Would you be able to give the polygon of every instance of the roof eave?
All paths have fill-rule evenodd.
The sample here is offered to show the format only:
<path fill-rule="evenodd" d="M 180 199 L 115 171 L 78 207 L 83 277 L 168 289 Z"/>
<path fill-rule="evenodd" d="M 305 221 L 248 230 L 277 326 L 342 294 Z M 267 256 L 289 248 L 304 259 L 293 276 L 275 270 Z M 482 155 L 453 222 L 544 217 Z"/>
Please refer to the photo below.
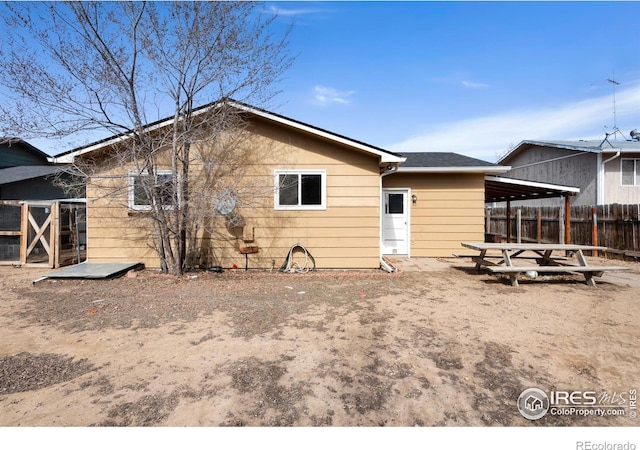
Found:
<path fill-rule="evenodd" d="M 406 158 L 391 152 L 385 151 L 348 138 L 331 133 L 291 119 L 232 100 L 228 100 L 227 104 L 241 110 L 266 119 L 275 122 L 339 143 L 378 156 L 381 164 L 386 164 L 393 163 L 398 164 L 406 161 Z M 73 163 L 73 158 L 126 140 L 133 136 L 132 132 L 106 139 L 77 150 L 61 154 L 53 157 L 53 163 Z M 148 126 L 147 130 L 150 131 L 164 127 L 173 123 L 174 118 L 168 118 Z M 197 115 L 204 113 L 211 108 L 219 107 L 222 103 L 218 102 L 199 109 L 193 113 Z"/>
<path fill-rule="evenodd" d="M 489 181 L 493 180 L 494 181 L 501 182 L 514 185 L 534 187 L 544 189 L 557 190 L 562 191 L 573 194 L 580 194 L 580 188 L 576 187 L 566 186 L 547 183 L 536 182 L 532 181 L 515 179 L 511 178 L 507 178 L 495 176 L 485 178 Z"/>
<path fill-rule="evenodd" d="M 640 146 L 638 149 L 630 148 L 612 147 L 614 148 L 610 148 L 602 149 L 601 153 L 640 153 Z"/>
<path fill-rule="evenodd" d="M 470 166 L 438 167 L 404 167 L 400 166 L 397 172 L 402 173 L 474 173 L 495 174 L 508 172 L 512 168 L 509 166 Z"/>
<path fill-rule="evenodd" d="M 592 146 L 571 145 L 571 144 L 547 141 L 523 140 L 509 152 L 497 161 L 498 164 L 508 160 L 522 151 L 525 147 L 530 146 L 547 147 L 590 153 L 600 153 L 603 149 L 591 147 Z M 606 151 L 616 151 L 616 149 L 606 149 Z"/>
<path fill-rule="evenodd" d="M 245 104 L 237 102 L 230 102 L 229 104 L 239 109 L 298 130 L 308 133 L 369 153 L 373 154 L 380 157 L 380 163 L 401 163 L 407 160 L 406 158 L 350 139 L 285 117 L 271 113 L 267 111 L 255 108 Z"/>

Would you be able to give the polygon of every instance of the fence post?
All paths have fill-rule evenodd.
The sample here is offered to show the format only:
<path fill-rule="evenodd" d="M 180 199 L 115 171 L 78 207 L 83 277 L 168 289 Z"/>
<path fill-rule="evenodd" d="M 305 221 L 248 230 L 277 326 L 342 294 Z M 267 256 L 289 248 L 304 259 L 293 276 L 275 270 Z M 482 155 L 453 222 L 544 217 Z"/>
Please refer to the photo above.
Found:
<path fill-rule="evenodd" d="M 49 268 L 59 268 L 59 248 L 61 243 L 60 240 L 60 201 L 52 203 L 50 211 L 51 218 L 50 225 L 50 241 Z"/>
<path fill-rule="evenodd" d="M 542 241 L 542 214 L 541 209 L 539 206 L 537 209 L 537 227 L 536 234 L 537 242 L 539 245 Z"/>
<path fill-rule="evenodd" d="M 558 240 L 560 244 L 565 244 L 565 233 L 564 229 L 565 225 L 565 219 L 564 221 L 565 211 L 561 208 L 559 208 L 558 215 L 558 225 L 559 233 Z"/>
<path fill-rule="evenodd" d="M 510 200 L 507 200 L 506 221 L 506 242 L 509 243 L 511 242 L 511 204 Z"/>
<path fill-rule="evenodd" d="M 565 213 L 564 222 L 565 220 L 564 229 L 564 244 L 571 244 L 571 208 L 570 199 L 569 195 L 565 195 Z"/>
<path fill-rule="evenodd" d="M 487 230 L 484 232 L 488 234 L 491 233 L 491 209 L 485 209 L 485 229 Z"/>
<path fill-rule="evenodd" d="M 20 232 L 21 230 L 20 239 L 20 261 L 22 264 L 26 264 L 27 253 L 28 239 L 28 231 L 29 223 L 28 218 L 29 210 L 27 202 L 21 202 L 21 225 Z"/>
<path fill-rule="evenodd" d="M 598 246 L 598 222 L 597 209 L 595 206 L 591 208 L 592 223 L 591 232 L 591 242 L 593 246 Z M 598 250 L 592 251 L 592 256 L 598 256 Z"/>

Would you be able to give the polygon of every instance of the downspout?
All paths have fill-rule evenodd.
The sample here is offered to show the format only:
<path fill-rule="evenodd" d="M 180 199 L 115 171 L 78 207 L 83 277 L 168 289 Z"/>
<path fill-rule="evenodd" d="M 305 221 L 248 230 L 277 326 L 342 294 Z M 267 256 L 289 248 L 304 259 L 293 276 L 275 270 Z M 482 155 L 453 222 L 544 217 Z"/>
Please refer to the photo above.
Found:
<path fill-rule="evenodd" d="M 383 214 L 382 212 L 384 207 L 383 184 L 383 178 L 388 175 L 392 174 L 396 172 L 398 167 L 396 163 L 396 165 L 388 165 L 385 169 L 380 175 L 379 182 L 380 213 L 379 216 L 379 259 L 381 268 L 387 272 L 392 273 L 396 271 L 396 269 L 390 265 L 384 260 L 382 251 L 383 229 Z"/>
<path fill-rule="evenodd" d="M 605 170 L 605 166 L 608 162 L 612 161 L 620 156 L 621 152 L 619 149 L 614 156 L 602 161 L 602 154 L 598 152 L 597 159 L 598 168 L 597 185 L 597 196 L 596 201 L 598 205 L 604 204 L 605 195 L 605 184 L 604 180 Z"/>

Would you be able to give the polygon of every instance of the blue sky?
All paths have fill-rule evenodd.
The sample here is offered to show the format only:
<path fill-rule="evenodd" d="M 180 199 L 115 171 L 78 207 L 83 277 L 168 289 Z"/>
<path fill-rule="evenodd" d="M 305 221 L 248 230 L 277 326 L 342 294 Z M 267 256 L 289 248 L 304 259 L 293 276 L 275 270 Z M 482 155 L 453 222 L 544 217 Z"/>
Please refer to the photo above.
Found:
<path fill-rule="evenodd" d="M 634 127 L 640 129 L 640 2 L 304 2 L 265 2 L 266 10 L 279 13 L 276 25 L 283 28 L 294 22 L 289 49 L 299 56 L 277 88 L 283 92 L 267 107 L 275 112 L 394 152 L 431 151 L 455 152 L 493 162 L 522 140 L 601 139 L 617 125 L 626 138 Z M 46 152 L 57 153 L 87 142 L 74 141 L 72 145 L 34 139 L 29 141 Z M 616 114 L 614 119 L 613 84 L 606 79 L 615 79 Z"/>
<path fill-rule="evenodd" d="M 640 126 L 640 2 L 268 2 L 267 7 L 278 11 L 282 23 L 295 22 L 290 48 L 300 56 L 281 84 L 282 93 L 276 100 L 275 111 L 298 120 L 359 140 L 394 151 L 452 151 L 493 162 L 522 140 L 601 139 L 616 126 L 628 138 L 629 131 Z M 615 122 L 614 117 L 614 85 L 606 79 L 615 79 Z"/>

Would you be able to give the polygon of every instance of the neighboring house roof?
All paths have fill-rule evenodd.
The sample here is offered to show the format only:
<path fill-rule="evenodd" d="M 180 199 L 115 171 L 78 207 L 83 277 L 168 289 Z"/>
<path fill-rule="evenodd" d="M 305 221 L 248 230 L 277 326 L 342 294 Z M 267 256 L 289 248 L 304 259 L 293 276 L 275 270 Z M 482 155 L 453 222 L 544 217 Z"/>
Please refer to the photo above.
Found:
<path fill-rule="evenodd" d="M 56 174 L 64 170 L 64 168 L 59 166 L 17 166 L 8 168 L 0 169 L 0 185 L 12 183 Z"/>
<path fill-rule="evenodd" d="M 451 152 L 425 152 L 423 153 L 405 153 L 401 155 L 406 157 L 406 161 L 398 168 L 398 172 L 412 173 L 436 173 L 440 172 L 445 173 L 459 172 L 476 173 L 502 173 L 508 171 L 511 167 L 498 165 L 481 160 Z"/>
<path fill-rule="evenodd" d="M 565 140 L 551 141 L 523 140 L 512 150 L 507 154 L 498 160 L 498 164 L 507 162 L 526 149 L 534 146 L 556 148 L 581 152 L 594 153 L 604 153 L 619 152 L 623 153 L 630 152 L 640 152 L 640 141 L 620 141 L 605 139 L 603 140 L 583 140 L 569 141 Z"/>
<path fill-rule="evenodd" d="M 11 156 L 8 161 L 1 153 L 0 156 L 0 168 L 17 166 L 18 165 L 43 165 L 49 163 L 51 157 L 42 151 L 20 138 L 14 137 L 0 136 L 0 150 L 5 151 L 10 151 Z"/>
<path fill-rule="evenodd" d="M 231 99 L 225 101 L 230 105 L 241 110 L 259 117 L 323 138 L 378 156 L 381 163 L 400 163 L 405 160 L 401 155 L 337 134 L 328 131 L 299 121 L 240 102 Z M 53 160 L 58 163 L 68 163 L 73 162 L 73 158 L 121 141 L 130 138 L 131 133 L 124 133 L 104 139 L 55 155 Z M 169 117 L 147 125 L 148 130 L 158 129 L 173 123 L 174 117 Z M 212 103 L 198 108 L 194 111 L 194 115 L 205 113 L 212 108 L 219 107 L 223 102 Z"/>

